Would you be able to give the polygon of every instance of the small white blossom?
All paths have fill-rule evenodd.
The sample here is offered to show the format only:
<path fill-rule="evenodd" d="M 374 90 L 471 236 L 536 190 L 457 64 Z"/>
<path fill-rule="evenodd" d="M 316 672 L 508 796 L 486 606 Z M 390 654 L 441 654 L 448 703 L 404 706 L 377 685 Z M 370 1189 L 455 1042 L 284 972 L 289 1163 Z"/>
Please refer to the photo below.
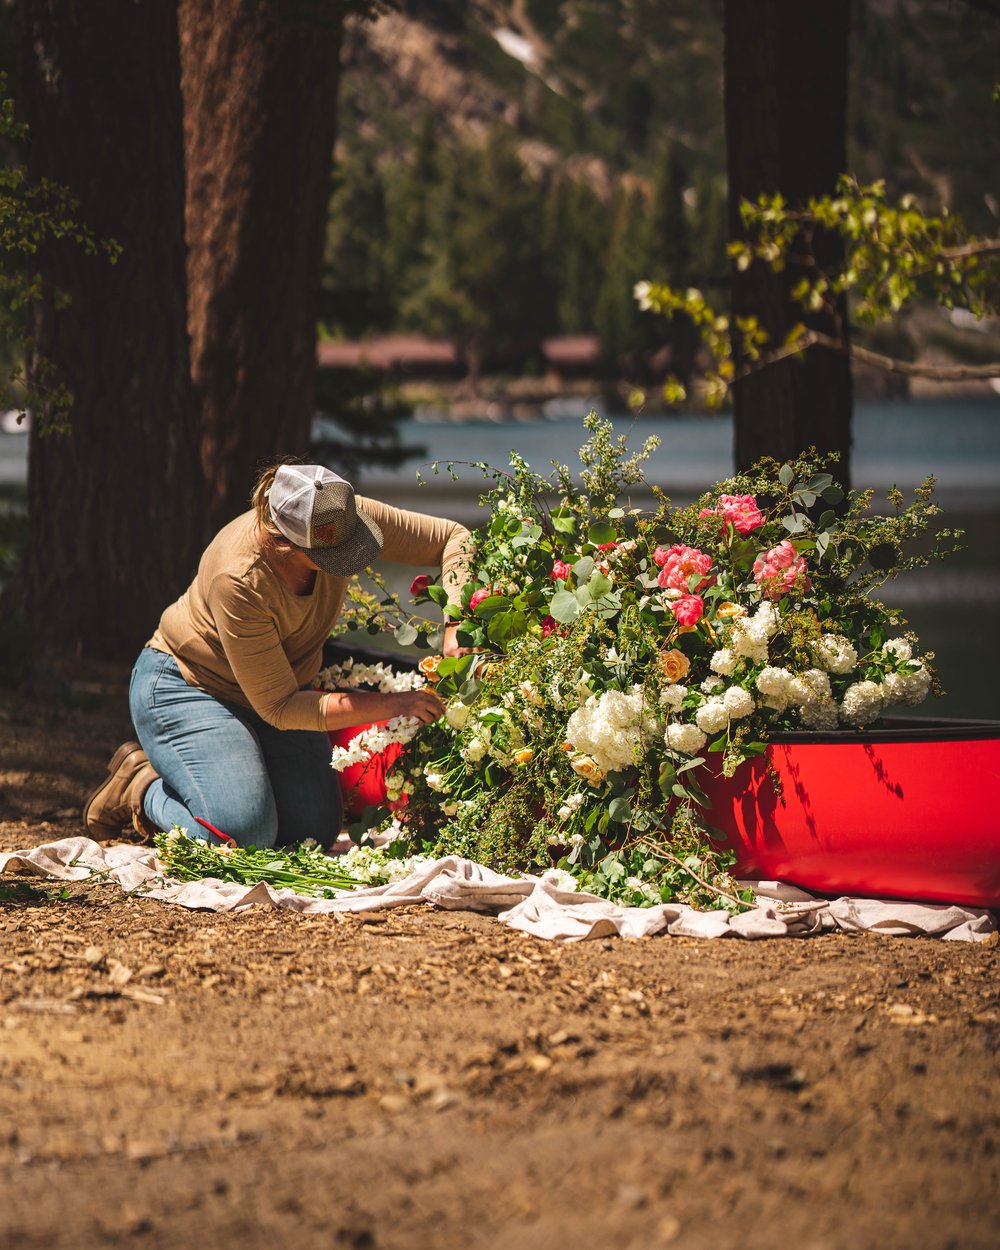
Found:
<path fill-rule="evenodd" d="M 335 771 L 342 772 L 349 767 L 366 761 L 373 756 L 380 754 L 393 744 L 405 745 L 414 737 L 421 727 L 421 721 L 411 717 L 393 717 L 384 726 L 374 725 L 363 730 L 352 739 L 346 747 L 334 747 L 331 753 L 331 765 Z"/>
<path fill-rule="evenodd" d="M 475 763 L 481 760 L 485 755 L 487 751 L 487 744 L 481 737 L 477 736 L 472 739 L 461 751 L 462 756 L 469 762 Z"/>

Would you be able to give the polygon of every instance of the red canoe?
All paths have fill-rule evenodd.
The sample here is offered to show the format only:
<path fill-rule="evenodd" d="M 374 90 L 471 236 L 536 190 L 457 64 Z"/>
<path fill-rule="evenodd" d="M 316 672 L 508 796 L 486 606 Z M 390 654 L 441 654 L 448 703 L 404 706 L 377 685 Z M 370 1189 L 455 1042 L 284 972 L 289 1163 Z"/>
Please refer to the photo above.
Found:
<path fill-rule="evenodd" d="M 705 787 L 713 806 L 705 815 L 737 856 L 734 874 L 741 878 L 786 881 L 819 894 L 901 898 L 1000 907 L 1000 722 L 911 720 L 886 722 L 889 727 L 858 733 L 775 734 L 765 756 L 741 768 L 734 778 L 713 777 Z M 780 781 L 784 801 L 778 798 L 768 759 Z"/>

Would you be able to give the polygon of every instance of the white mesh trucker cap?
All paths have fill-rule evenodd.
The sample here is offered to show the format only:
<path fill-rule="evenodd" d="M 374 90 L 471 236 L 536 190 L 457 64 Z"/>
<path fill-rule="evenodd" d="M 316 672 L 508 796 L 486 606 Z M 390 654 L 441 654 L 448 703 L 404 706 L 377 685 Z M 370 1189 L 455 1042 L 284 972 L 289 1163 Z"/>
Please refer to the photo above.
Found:
<path fill-rule="evenodd" d="M 305 552 L 322 571 L 335 575 L 349 576 L 367 567 L 380 553 L 383 540 L 381 529 L 371 518 L 356 508 L 355 495 L 352 485 L 324 466 L 291 464 L 278 467 L 268 494 L 271 516 L 276 526 L 287 539 Z"/>

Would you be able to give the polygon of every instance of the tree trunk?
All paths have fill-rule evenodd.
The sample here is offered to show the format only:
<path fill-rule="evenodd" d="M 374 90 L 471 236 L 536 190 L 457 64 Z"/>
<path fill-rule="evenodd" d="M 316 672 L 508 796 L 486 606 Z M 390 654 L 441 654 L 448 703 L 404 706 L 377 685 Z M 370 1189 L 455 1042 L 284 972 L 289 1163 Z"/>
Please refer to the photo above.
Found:
<path fill-rule="evenodd" d="M 80 198 L 79 218 L 100 236 L 117 238 L 124 251 L 115 266 L 68 241 L 43 246 L 35 260 L 48 285 L 71 295 L 68 308 L 47 296 L 32 313 L 37 350 L 55 364 L 59 377 L 74 393 L 71 434 L 41 437 L 37 420 L 29 443 L 29 539 L 14 601 L 40 639 L 93 656 L 131 655 L 152 632 L 162 609 L 191 578 L 203 536 L 200 480 L 186 333 L 182 131 L 179 61 L 174 5 L 166 0 L 25 0 L 23 8 L 23 104 L 29 130 L 28 173 L 66 183 Z"/>
<path fill-rule="evenodd" d="M 846 171 L 846 112 L 849 0 L 725 0 L 725 107 L 731 239 L 744 236 L 738 208 L 742 200 L 780 191 L 790 206 L 834 191 L 838 175 Z M 852 385 L 848 358 L 824 348 L 812 348 L 803 357 L 771 365 L 738 381 L 734 387 L 736 464 L 742 470 L 765 454 L 783 460 L 813 445 L 820 451 L 839 451 L 842 481 L 848 482 L 851 438 Z M 759 261 L 742 273 L 733 271 L 733 315 L 756 315 L 776 346 L 799 320 L 828 333 L 846 333 L 846 305 L 840 306 L 841 326 L 828 317 L 805 318 L 788 296 L 800 274 L 793 265 L 778 274 Z M 839 236 L 826 236 L 820 243 L 826 262 L 843 254 Z"/>
<path fill-rule="evenodd" d="M 193 378 L 202 416 L 201 459 L 209 490 L 210 523 L 215 528 L 243 510 L 262 458 L 306 452 L 315 401 L 317 316 L 335 123 L 344 4 L 332 0 L 289 6 L 273 0 L 180 0 L 179 13 L 188 187 L 187 214 L 189 313 Z"/>

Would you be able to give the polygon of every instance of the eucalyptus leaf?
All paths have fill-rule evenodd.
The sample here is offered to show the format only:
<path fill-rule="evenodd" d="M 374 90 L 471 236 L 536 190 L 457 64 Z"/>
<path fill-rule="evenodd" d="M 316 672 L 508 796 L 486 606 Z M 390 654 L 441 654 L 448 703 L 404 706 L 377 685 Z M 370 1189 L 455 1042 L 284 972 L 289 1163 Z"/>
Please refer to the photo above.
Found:
<path fill-rule="evenodd" d="M 785 464 L 780 467 L 778 475 L 779 480 L 782 485 L 787 488 L 791 486 L 794 481 L 795 475 L 791 465 Z"/>
<path fill-rule="evenodd" d="M 418 631 L 413 625 L 407 622 L 397 626 L 394 632 L 394 639 L 402 646 L 408 646 L 413 644 L 416 640 L 418 636 Z"/>
<path fill-rule="evenodd" d="M 562 624 L 568 624 L 575 620 L 582 609 L 574 593 L 561 589 L 555 593 L 549 605 L 549 612 L 556 621 Z"/>
<path fill-rule="evenodd" d="M 628 822 L 632 814 L 631 805 L 629 799 L 623 795 L 613 799 L 608 808 L 608 812 L 610 819 L 616 823 L 623 824 Z"/>
<path fill-rule="evenodd" d="M 618 536 L 615 527 L 605 521 L 595 521 L 589 527 L 587 536 L 588 542 L 597 545 L 605 544 L 616 540 Z"/>

